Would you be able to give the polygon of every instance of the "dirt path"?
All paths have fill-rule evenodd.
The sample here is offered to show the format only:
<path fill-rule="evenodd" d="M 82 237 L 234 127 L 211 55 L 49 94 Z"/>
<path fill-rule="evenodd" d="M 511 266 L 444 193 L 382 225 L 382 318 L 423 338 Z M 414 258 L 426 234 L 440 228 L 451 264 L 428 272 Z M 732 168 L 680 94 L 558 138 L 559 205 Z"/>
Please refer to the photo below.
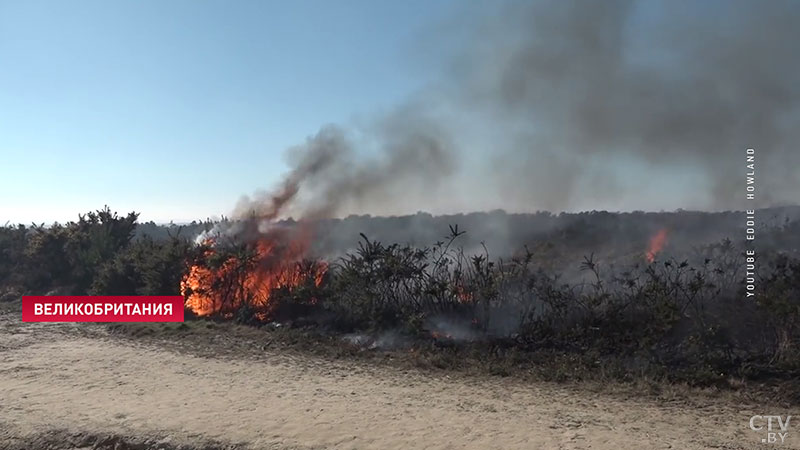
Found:
<path fill-rule="evenodd" d="M 255 448 L 409 449 L 413 448 L 540 449 L 755 448 L 763 437 L 747 428 L 750 415 L 770 413 L 717 402 L 666 405 L 583 392 L 548 384 L 522 384 L 500 379 L 487 380 L 435 377 L 388 368 L 276 355 L 259 361 L 207 359 L 112 339 L 83 337 L 41 325 L 0 323 L 0 434 L 0 449 L 17 446 L 53 429 L 153 437 L 177 445 L 215 440 Z M 794 435 L 782 448 L 798 448 Z"/>

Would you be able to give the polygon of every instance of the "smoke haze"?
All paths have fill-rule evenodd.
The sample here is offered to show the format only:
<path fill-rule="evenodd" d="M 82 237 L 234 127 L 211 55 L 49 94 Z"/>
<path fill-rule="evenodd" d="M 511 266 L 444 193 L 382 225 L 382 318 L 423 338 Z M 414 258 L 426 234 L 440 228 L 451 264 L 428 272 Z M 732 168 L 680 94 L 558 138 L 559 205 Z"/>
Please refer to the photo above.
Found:
<path fill-rule="evenodd" d="M 541 1 L 474 7 L 435 34 L 445 42 L 457 34 L 462 45 L 440 59 L 442 79 L 391 112 L 359 127 L 326 125 L 304 143 L 287 151 L 291 170 L 276 189 L 243 198 L 236 207 L 235 216 L 318 218 L 356 213 L 399 214 L 425 210 L 437 213 L 503 208 L 512 211 L 599 209 L 620 210 L 689 208 L 715 210 L 742 208 L 745 148 L 756 147 L 760 206 L 791 203 L 800 189 L 800 154 L 793 146 L 798 139 L 800 60 L 795 44 L 800 40 L 800 2 L 721 2 Z"/>

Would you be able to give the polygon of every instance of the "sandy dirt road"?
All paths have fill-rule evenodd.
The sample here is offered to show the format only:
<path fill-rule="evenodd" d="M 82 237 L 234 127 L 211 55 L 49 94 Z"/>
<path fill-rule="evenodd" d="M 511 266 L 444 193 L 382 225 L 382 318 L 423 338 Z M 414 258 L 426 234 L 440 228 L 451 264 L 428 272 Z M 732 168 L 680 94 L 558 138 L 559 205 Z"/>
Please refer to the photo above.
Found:
<path fill-rule="evenodd" d="M 115 433 L 127 436 L 149 436 L 171 445 L 200 445 L 211 440 L 248 448 L 405 449 L 416 448 L 453 449 L 696 449 L 715 448 L 746 449 L 759 447 L 761 436 L 748 428 L 749 416 L 770 412 L 717 400 L 676 401 L 672 404 L 587 392 L 575 387 L 515 382 L 500 378 L 485 379 L 451 378 L 371 365 L 276 354 L 255 360 L 202 358 L 116 338 L 88 337 L 49 325 L 19 323 L 18 317 L 6 318 L 0 324 L 0 448 L 23 448 L 41 444 L 49 429 L 86 433 Z M 793 436 L 780 448 L 799 448 Z"/>

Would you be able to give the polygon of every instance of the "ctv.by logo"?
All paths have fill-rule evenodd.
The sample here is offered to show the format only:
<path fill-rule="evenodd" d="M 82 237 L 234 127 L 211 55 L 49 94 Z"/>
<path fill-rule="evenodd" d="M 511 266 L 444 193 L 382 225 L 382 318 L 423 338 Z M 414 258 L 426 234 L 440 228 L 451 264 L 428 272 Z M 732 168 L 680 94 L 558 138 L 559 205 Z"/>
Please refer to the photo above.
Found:
<path fill-rule="evenodd" d="M 766 425 L 766 437 L 761 439 L 761 443 L 783 443 L 788 435 L 788 429 L 792 415 L 787 415 L 785 419 L 778 415 L 768 415 L 764 416 L 760 415 L 755 415 L 750 418 L 749 424 L 751 429 L 759 432 L 764 431 Z"/>

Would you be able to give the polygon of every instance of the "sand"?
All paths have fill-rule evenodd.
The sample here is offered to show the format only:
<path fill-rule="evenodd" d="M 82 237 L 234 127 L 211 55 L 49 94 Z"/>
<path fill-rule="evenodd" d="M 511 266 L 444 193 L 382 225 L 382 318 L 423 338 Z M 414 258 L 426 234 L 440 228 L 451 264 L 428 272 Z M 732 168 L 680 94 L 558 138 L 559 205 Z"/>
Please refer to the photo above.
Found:
<path fill-rule="evenodd" d="M 760 410 L 758 406 L 738 406 L 728 398 L 668 402 L 628 398 L 548 383 L 524 383 L 508 378 L 479 378 L 449 377 L 368 364 L 280 354 L 261 355 L 259 359 L 210 359 L 111 337 L 91 337 L 64 330 L 64 326 L 20 323 L 18 317 L 6 318 L 0 324 L 0 448 L 22 448 L 25 442 L 41 442 L 50 430 L 151 437 L 169 445 L 199 445 L 210 440 L 250 448 L 411 449 L 655 449 L 757 448 L 763 436 L 749 429 L 748 422 L 751 415 L 788 412 Z M 779 448 L 800 448 L 792 431 L 788 442 Z"/>

